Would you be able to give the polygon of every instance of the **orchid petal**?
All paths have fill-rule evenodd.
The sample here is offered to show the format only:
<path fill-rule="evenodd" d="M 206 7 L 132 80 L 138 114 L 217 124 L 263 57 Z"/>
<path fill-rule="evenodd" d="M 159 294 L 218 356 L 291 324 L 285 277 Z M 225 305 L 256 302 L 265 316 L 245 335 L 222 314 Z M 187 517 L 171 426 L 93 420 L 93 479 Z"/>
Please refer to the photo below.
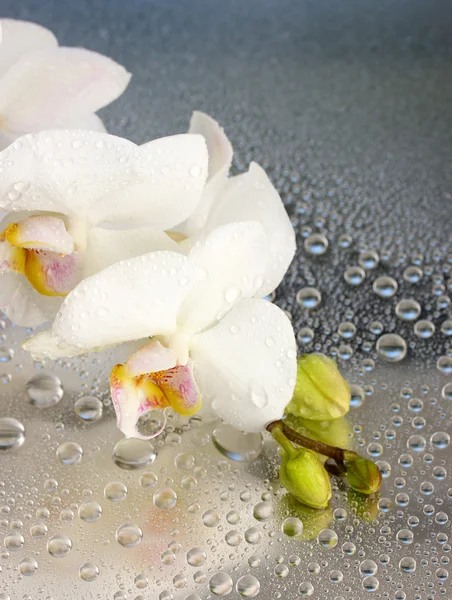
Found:
<path fill-rule="evenodd" d="M 74 244 L 72 238 L 67 231 L 63 221 L 55 217 L 37 215 L 39 216 L 32 216 L 22 221 L 10 224 L 6 229 L 4 233 L 5 239 L 13 246 L 29 249 L 41 249 L 56 252 L 67 255 L 72 253 L 74 249 Z"/>
<path fill-rule="evenodd" d="M 162 231 L 147 227 L 143 227 L 136 229 L 117 230 L 100 228 L 96 227 L 89 230 L 88 235 L 88 244 L 85 253 L 85 276 L 92 275 L 117 262 L 146 254 L 152 251 L 165 250 L 179 253 L 181 251 L 178 244 Z"/>
<path fill-rule="evenodd" d="M 38 50 L 56 48 L 58 43 L 52 32 L 45 28 L 39 25 L 34 23 L 11 19 L 0 19 L 0 26 L 2 34 L 1 40 L 0 63 L 0 78 L 21 58 L 30 52 Z"/>
<path fill-rule="evenodd" d="M 232 162 L 233 152 L 232 146 L 224 132 L 223 128 L 213 119 L 205 113 L 194 111 L 190 124 L 189 133 L 194 133 L 202 135 L 206 140 L 209 158 L 208 175 L 207 182 L 200 203 L 190 216 L 182 229 L 190 235 L 204 226 L 209 213 L 218 198 L 220 192 L 226 183 L 228 173 Z"/>
<path fill-rule="evenodd" d="M 182 415 L 189 416 L 194 414 L 200 410 L 202 403 L 202 398 L 195 380 L 193 376 L 193 370 L 192 361 L 189 361 L 187 365 L 180 365 L 165 371 L 151 373 L 150 376 L 159 387 L 164 394 L 170 406 L 177 412 Z"/>
<path fill-rule="evenodd" d="M 206 181 L 208 164 L 207 150 L 204 139 L 198 135 L 182 134 L 159 139 L 146 143 L 138 148 L 134 169 L 140 181 L 131 187 L 126 196 L 123 189 L 107 195 L 93 206 L 90 212 L 90 219 L 96 223 L 106 222 L 111 223 L 120 221 L 131 227 L 151 223 L 153 227 L 163 230 L 170 229 L 187 218 L 198 205 Z"/>
<path fill-rule="evenodd" d="M 34 327 L 52 320 L 60 308 L 62 301 L 60 297 L 51 297 L 43 296 L 34 289 L 23 275 L 12 273 L 4 273 L 0 279 L 0 309 L 11 321 L 17 325 L 27 327 Z"/>
<path fill-rule="evenodd" d="M 210 233 L 193 247 L 189 254 L 189 260 L 204 272 L 204 278 L 187 298 L 182 307 L 178 319 L 178 324 L 184 331 L 193 333 L 201 330 L 223 316 L 241 297 L 252 297 L 261 286 L 266 269 L 268 257 L 268 243 L 260 223 L 246 222 L 248 223 L 234 223 L 219 227 Z"/>
<path fill-rule="evenodd" d="M 128 371 L 131 377 L 135 377 L 149 373 L 171 369 L 177 365 L 177 354 L 172 350 L 165 347 L 157 340 L 152 340 L 151 342 L 142 347 L 136 352 L 130 356 L 127 362 Z"/>
<path fill-rule="evenodd" d="M 26 254 L 24 249 L 14 247 L 7 241 L 0 241 L 0 275 L 8 272 L 23 273 L 25 268 Z"/>
<path fill-rule="evenodd" d="M 116 365 L 111 372 L 110 381 L 111 396 L 117 417 L 117 426 L 123 432 L 126 437 L 131 437 L 143 439 L 148 439 L 152 436 L 144 436 L 137 431 L 136 424 L 141 416 L 151 410 L 168 407 L 168 403 L 163 393 L 160 389 L 150 378 L 146 376 L 135 378 L 130 376 L 126 365 Z"/>
<path fill-rule="evenodd" d="M 252 163 L 247 173 L 229 179 L 220 200 L 215 206 L 206 223 L 207 232 L 223 224 L 238 221 L 258 221 L 263 227 L 268 239 L 270 252 L 270 258 L 263 283 L 256 296 L 263 297 L 271 292 L 278 286 L 287 270 L 295 251 L 295 234 L 291 223 L 277 190 L 273 186 L 263 169 L 257 163 Z"/>
<path fill-rule="evenodd" d="M 26 252 L 26 256 L 24 273 L 30 283 L 36 291 L 45 296 L 65 296 L 77 285 L 81 278 L 81 268 L 79 255 L 75 252 L 69 255 L 62 255 L 54 252 L 30 250 Z"/>
<path fill-rule="evenodd" d="M 34 360 L 40 361 L 46 359 L 50 359 L 54 360 L 59 358 L 63 358 L 77 356 L 85 353 L 77 348 L 61 344 L 58 339 L 53 334 L 51 329 L 49 329 L 39 333 L 25 342 L 23 345 L 23 349 L 31 354 Z"/>
<path fill-rule="evenodd" d="M 147 336 L 173 334 L 177 329 L 176 319 L 181 303 L 193 287 L 194 283 L 200 275 L 196 267 L 183 255 L 171 252 L 160 251 L 117 263 L 82 281 L 67 297 L 53 324 L 54 334 L 65 344 L 87 350 L 99 346 L 105 346 L 140 339 Z"/>
<path fill-rule="evenodd" d="M 155 141 L 140 147 L 124 139 L 106 134 L 84 131 L 52 130 L 23 136 L 0 154 L 0 167 L 8 165 L 0 180 L 0 210 L 54 212 L 89 220 L 93 226 L 103 222 L 120 222 L 123 228 L 126 223 L 128 227 L 150 225 L 158 229 L 168 229 L 187 217 L 199 202 L 207 173 L 207 151 L 202 136 L 184 134 Z"/>
<path fill-rule="evenodd" d="M 59 48 L 39 49 L 24 56 L 12 67 L 8 70 L 0 81 L 0 110 L 2 129 L 17 137 L 26 133 L 52 128 L 66 127 L 76 119 L 96 111 L 115 100 L 125 89 L 130 79 L 130 74 L 121 66 L 109 58 L 95 52 L 80 48 Z"/>
<path fill-rule="evenodd" d="M 191 345 L 191 355 L 195 365 L 195 375 L 205 403 L 209 403 L 218 416 L 228 422 L 237 429 L 249 432 L 263 431 L 268 423 L 282 417 L 285 407 L 291 399 L 295 383 L 296 373 L 296 345 L 292 326 L 286 315 L 276 306 L 263 300 L 247 299 L 237 304 L 224 318 L 219 324 L 205 332 L 194 336 Z"/>
<path fill-rule="evenodd" d="M 106 128 L 101 118 L 96 114 L 92 113 L 90 114 L 81 116 L 70 122 L 68 121 L 65 125 L 65 129 L 81 129 L 90 131 L 103 133 L 107 133 Z"/>

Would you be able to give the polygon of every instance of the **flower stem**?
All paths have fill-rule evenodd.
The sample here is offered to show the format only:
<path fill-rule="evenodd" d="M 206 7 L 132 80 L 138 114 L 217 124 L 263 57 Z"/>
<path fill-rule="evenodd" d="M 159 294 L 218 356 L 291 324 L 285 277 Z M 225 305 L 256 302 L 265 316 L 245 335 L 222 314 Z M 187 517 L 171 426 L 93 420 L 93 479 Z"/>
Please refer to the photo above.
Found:
<path fill-rule="evenodd" d="M 279 426 L 275 426 L 270 430 L 269 430 L 274 439 L 278 442 L 289 456 L 290 457 L 295 454 L 295 448 L 289 440 L 282 431 L 282 427 L 278 425 Z"/>
<path fill-rule="evenodd" d="M 281 435 L 288 440 L 300 446 L 307 448 L 325 456 L 327 456 L 333 459 L 340 465 L 347 460 L 354 460 L 360 456 L 355 452 L 337 447 L 334 447 L 319 441 L 314 440 L 297 432 L 289 427 L 281 419 L 270 423 L 266 428 L 278 442 L 285 448 L 282 442 L 276 437 Z"/>

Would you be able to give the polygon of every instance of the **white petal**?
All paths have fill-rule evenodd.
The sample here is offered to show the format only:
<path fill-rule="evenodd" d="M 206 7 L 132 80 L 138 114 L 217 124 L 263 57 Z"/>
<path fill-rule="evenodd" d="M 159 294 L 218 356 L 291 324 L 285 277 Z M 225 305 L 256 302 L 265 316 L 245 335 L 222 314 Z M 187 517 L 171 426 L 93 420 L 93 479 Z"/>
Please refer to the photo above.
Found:
<path fill-rule="evenodd" d="M 94 112 L 115 100 L 125 89 L 130 79 L 130 74 L 120 65 L 109 58 L 95 52 L 79 48 L 52 48 L 38 50 L 24 56 L 8 71 L 0 81 L 0 112 L 2 119 L 2 128 L 6 131 L 18 135 L 51 128 L 63 127 L 79 118 Z"/>
<path fill-rule="evenodd" d="M 220 192 L 226 183 L 229 170 L 232 162 L 233 150 L 230 142 L 225 134 L 223 129 L 216 121 L 206 114 L 201 112 L 195 111 L 192 116 L 190 124 L 189 133 L 194 133 L 202 135 L 206 139 L 209 160 L 208 177 L 206 185 L 200 202 L 194 211 L 183 225 L 177 229 L 187 235 L 194 235 L 204 226 L 210 212 L 215 203 L 218 199 Z"/>
<path fill-rule="evenodd" d="M 268 261 L 268 243 L 264 232 L 260 224 L 255 222 L 233 223 L 219 227 L 214 230 L 192 248 L 188 259 L 204 272 L 204 280 L 198 284 L 182 306 L 178 319 L 179 326 L 186 332 L 196 332 L 210 325 L 229 311 L 240 298 L 252 297 L 262 284 Z"/>
<path fill-rule="evenodd" d="M 170 252 L 160 251 L 117 263 L 81 282 L 66 298 L 61 309 L 54 322 L 53 327 L 54 334 L 59 338 L 61 343 L 87 350 L 100 346 L 106 346 L 160 334 L 165 335 L 174 333 L 176 329 L 176 320 L 180 305 L 193 286 L 194 282 L 199 275 L 196 268 L 183 255 Z"/>
<path fill-rule="evenodd" d="M 76 348 L 62 344 L 59 341 L 53 334 L 51 329 L 48 329 L 27 340 L 23 345 L 23 349 L 29 352 L 35 360 L 53 359 L 77 356 L 84 353 L 77 348 Z"/>
<path fill-rule="evenodd" d="M 0 167 L 4 168 L 0 182 L 0 210 L 27 211 L 47 211 L 75 216 L 85 217 L 92 204 L 100 199 L 103 195 L 120 190 L 124 191 L 125 201 L 131 202 L 126 190 L 141 179 L 133 170 L 137 159 L 138 147 L 131 142 L 111 135 L 89 131 L 51 130 L 25 136 L 17 140 L 0 154 Z"/>
<path fill-rule="evenodd" d="M 188 216 L 199 201 L 207 173 L 207 151 L 202 137 L 186 134 L 158 140 L 140 147 L 124 139 L 106 134 L 77 130 L 52 130 L 25 136 L 17 140 L 0 154 L 0 167 L 7 167 L 0 180 L 0 210 L 50 211 L 84 219 L 88 217 L 92 225 L 107 221 L 135 227 L 149 225 L 159 229 L 168 229 Z"/>
<path fill-rule="evenodd" d="M 162 345 L 159 341 L 154 339 L 130 356 L 127 361 L 127 366 L 128 372 L 131 377 L 136 377 L 141 375 L 153 373 L 159 371 L 165 371 L 176 366 L 177 362 L 177 354 L 172 350 Z"/>
<path fill-rule="evenodd" d="M 0 76 L 1 78 L 8 70 L 12 66 L 22 57 L 28 53 L 36 50 L 53 48 L 57 47 L 58 43 L 52 32 L 45 28 L 39 25 L 34 23 L 11 19 L 0 19 L 1 34 L 0 51 Z"/>
<path fill-rule="evenodd" d="M 135 166 L 135 171 L 142 181 L 126 190 L 122 190 L 104 197 L 92 209 L 90 216 L 94 222 L 118 222 L 127 223 L 129 227 L 149 224 L 158 229 L 168 230 L 184 220 L 190 215 L 198 204 L 206 181 L 208 160 L 205 142 L 201 136 L 197 135 L 182 134 L 159 139 L 140 146 Z"/>
<path fill-rule="evenodd" d="M 282 417 L 285 407 L 291 399 L 295 383 L 296 371 L 296 346 L 292 326 L 285 314 L 278 307 L 264 300 L 247 299 L 242 301 L 216 326 L 204 333 L 195 336 L 192 341 L 191 355 L 195 365 L 195 377 L 205 403 L 211 403 L 213 410 L 223 419 L 237 429 L 248 432 L 263 431 L 268 423 Z"/>
<path fill-rule="evenodd" d="M 9 319 L 18 326 L 34 327 L 50 321 L 55 317 L 62 303 L 62 299 L 58 297 L 41 296 L 28 282 L 26 278 L 22 275 L 14 273 L 6 273 L 0 276 L 0 308 Z"/>
<path fill-rule="evenodd" d="M 159 250 L 166 250 L 176 252 L 181 252 L 178 244 L 162 231 L 145 227 L 137 229 L 115 230 L 95 227 L 88 232 L 88 244 L 85 254 L 85 276 L 92 275 L 117 262 Z"/>
<path fill-rule="evenodd" d="M 268 294 L 278 286 L 287 270 L 295 252 L 295 234 L 291 223 L 277 190 L 273 186 L 263 169 L 255 163 L 251 163 L 248 173 L 229 179 L 221 198 L 210 215 L 206 225 L 206 230 L 211 230 L 216 227 L 229 222 L 251 220 L 258 221 L 264 229 L 269 241 L 270 257 L 264 283 L 256 296 L 262 297 Z"/>

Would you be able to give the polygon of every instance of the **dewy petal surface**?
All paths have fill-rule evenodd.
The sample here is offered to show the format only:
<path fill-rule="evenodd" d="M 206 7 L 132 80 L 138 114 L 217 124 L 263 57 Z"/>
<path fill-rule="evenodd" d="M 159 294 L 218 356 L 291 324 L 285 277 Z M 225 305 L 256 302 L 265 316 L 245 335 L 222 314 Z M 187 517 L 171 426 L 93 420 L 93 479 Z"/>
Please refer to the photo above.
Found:
<path fill-rule="evenodd" d="M 136 229 L 106 229 L 97 227 L 91 229 L 88 233 L 88 242 L 85 254 L 85 276 L 92 275 L 117 262 L 146 254 L 153 251 L 164 250 L 180 253 L 181 251 L 177 243 L 162 231 L 147 227 L 143 227 Z"/>
<path fill-rule="evenodd" d="M 51 329 L 49 329 L 39 333 L 25 342 L 23 345 L 23 349 L 30 353 L 35 360 L 51 359 L 54 360 L 58 358 L 78 356 L 84 353 L 80 349 L 62 344 L 59 341 L 53 334 Z"/>
<path fill-rule="evenodd" d="M 183 304 L 178 319 L 179 326 L 186 332 L 194 333 L 210 325 L 229 311 L 240 298 L 252 297 L 262 284 L 268 261 L 268 241 L 260 224 L 256 222 L 247 222 L 243 223 L 232 223 L 215 229 L 193 246 L 188 257 L 203 273 L 203 281 L 199 282 Z"/>
<path fill-rule="evenodd" d="M 8 70 L 0 81 L 0 104 L 1 126 L 7 133 L 19 136 L 30 132 L 59 127 L 65 127 L 76 119 L 96 111 L 114 100 L 125 90 L 131 75 L 120 65 L 109 58 L 95 52 L 80 48 L 58 48 L 37 49 L 23 56 L 13 67 Z"/>
<path fill-rule="evenodd" d="M 191 343 L 191 356 L 195 365 L 195 378 L 199 386 L 205 404 L 209 404 L 220 417 L 238 429 L 248 432 L 262 431 L 269 422 L 281 418 L 294 389 L 296 373 L 296 345 L 292 326 L 288 318 L 278 307 L 264 300 L 244 299 L 237 304 L 224 318 L 220 323 L 203 333 L 194 336 Z"/>
<path fill-rule="evenodd" d="M 199 277 L 199 271 L 185 256 L 171 252 L 160 251 L 117 263 L 82 281 L 67 297 L 53 324 L 54 334 L 65 344 L 88 350 L 95 347 L 111 345 L 155 335 L 168 335 L 174 333 L 177 327 L 176 322 L 179 307 Z"/>
<path fill-rule="evenodd" d="M 67 231 L 63 221 L 56 217 L 50 216 L 36 215 L 19 222 L 10 224 L 6 229 L 4 233 L 5 238 L 11 245 L 28 249 L 42 249 L 65 254 L 71 254 L 74 249 L 74 244 L 71 236 Z"/>
<path fill-rule="evenodd" d="M 289 218 L 279 195 L 263 169 L 257 163 L 252 163 L 247 173 L 229 179 L 221 197 L 210 214 L 206 224 L 206 230 L 209 231 L 225 223 L 241 221 L 258 221 L 263 227 L 268 239 L 270 254 L 270 258 L 264 280 L 257 296 L 263 297 L 275 289 L 281 281 L 293 257 L 295 250 L 295 234 Z"/>
<path fill-rule="evenodd" d="M 0 58 L 0 78 L 21 58 L 30 52 L 43 49 L 56 48 L 58 43 L 52 32 L 45 28 L 37 24 L 13 19 L 0 19 L 0 25 L 2 32 Z"/>
<path fill-rule="evenodd" d="M 111 371 L 110 382 L 111 395 L 117 418 L 117 427 L 128 437 L 132 437 L 144 439 L 149 438 L 140 434 L 136 428 L 136 424 L 140 416 L 151 410 L 168 407 L 169 405 L 163 393 L 158 386 L 148 376 L 136 377 L 131 377 L 126 365 L 118 365 Z"/>
<path fill-rule="evenodd" d="M 0 211 L 47 211 L 89 220 L 92 226 L 104 222 L 112 222 L 131 227 L 150 225 L 158 229 L 169 229 L 187 217 L 199 202 L 207 173 L 207 152 L 204 140 L 201 136 L 185 134 L 157 140 L 140 147 L 124 139 L 102 133 L 77 130 L 52 130 L 24 136 L 0 153 L 0 167 L 9 165 L 0 175 Z M 194 176 L 191 171 L 195 165 L 197 169 Z"/>
<path fill-rule="evenodd" d="M 201 112 L 195 111 L 192 116 L 190 124 L 189 133 L 194 133 L 202 135 L 206 139 L 209 161 L 207 182 L 203 192 L 201 200 L 198 206 L 190 216 L 182 229 L 186 234 L 191 235 L 204 226 L 210 211 L 218 198 L 220 192 L 226 182 L 228 173 L 232 162 L 233 150 L 231 145 L 221 126 L 212 118 L 206 114 Z"/>

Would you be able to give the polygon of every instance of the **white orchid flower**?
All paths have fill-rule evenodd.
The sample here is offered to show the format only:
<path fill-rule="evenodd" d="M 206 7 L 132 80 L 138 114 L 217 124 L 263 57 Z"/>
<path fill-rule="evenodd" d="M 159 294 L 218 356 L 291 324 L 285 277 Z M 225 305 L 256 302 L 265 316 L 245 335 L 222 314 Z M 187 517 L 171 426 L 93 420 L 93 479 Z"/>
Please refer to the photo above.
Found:
<path fill-rule="evenodd" d="M 190 124 L 189 133 L 202 135 L 206 140 L 209 158 L 208 179 L 200 202 L 186 221 L 178 225 L 173 232 L 174 238 L 182 240 L 182 247 L 189 248 L 200 238 L 217 227 L 229 223 L 243 221 L 258 221 L 264 229 L 268 240 L 271 257 L 271 271 L 267 273 L 260 292 L 261 297 L 267 295 L 280 283 L 292 260 L 295 250 L 295 236 L 293 228 L 279 195 L 263 169 L 257 163 L 251 163 L 248 172 L 228 178 L 228 173 L 231 165 L 233 153 L 232 147 L 223 130 L 215 120 L 202 112 L 194 112 Z"/>
<path fill-rule="evenodd" d="M 102 122 L 95 112 L 113 101 L 124 92 L 131 76 L 123 67 L 112 60 L 95 52 L 80 48 L 59 47 L 56 39 L 52 32 L 41 26 L 33 23 L 2 18 L 0 25 L 0 150 L 24 134 L 52 128 L 80 128 L 105 132 Z"/>
<path fill-rule="evenodd" d="M 296 346 L 292 326 L 284 312 L 270 302 L 259 299 L 264 281 L 272 290 L 279 281 L 264 229 L 257 221 L 221 225 L 194 245 L 187 256 L 169 251 L 158 251 L 117 263 L 81 282 L 66 298 L 51 328 L 30 339 L 24 346 L 37 359 L 75 356 L 101 348 L 147 338 L 139 350 L 133 353 L 125 364 L 114 366 L 111 376 L 111 391 L 119 428 L 128 437 L 142 437 L 135 427 L 139 417 L 150 410 L 171 407 L 183 415 L 193 415 L 203 405 L 241 431 L 260 432 L 268 423 L 281 417 L 292 395 L 296 374 Z"/>
<path fill-rule="evenodd" d="M 139 147 L 132 142 L 104 133 L 76 130 L 56 130 L 25 135 L 0 153 L 0 210 L 7 213 L 0 226 L 0 308 L 17 325 L 34 326 L 53 319 L 60 307 L 63 297 L 84 278 L 120 260 L 144 254 L 153 250 L 181 251 L 176 242 L 164 233 L 192 214 L 199 202 L 206 178 L 208 160 L 205 142 L 201 136 L 184 134 L 152 141 Z"/>

